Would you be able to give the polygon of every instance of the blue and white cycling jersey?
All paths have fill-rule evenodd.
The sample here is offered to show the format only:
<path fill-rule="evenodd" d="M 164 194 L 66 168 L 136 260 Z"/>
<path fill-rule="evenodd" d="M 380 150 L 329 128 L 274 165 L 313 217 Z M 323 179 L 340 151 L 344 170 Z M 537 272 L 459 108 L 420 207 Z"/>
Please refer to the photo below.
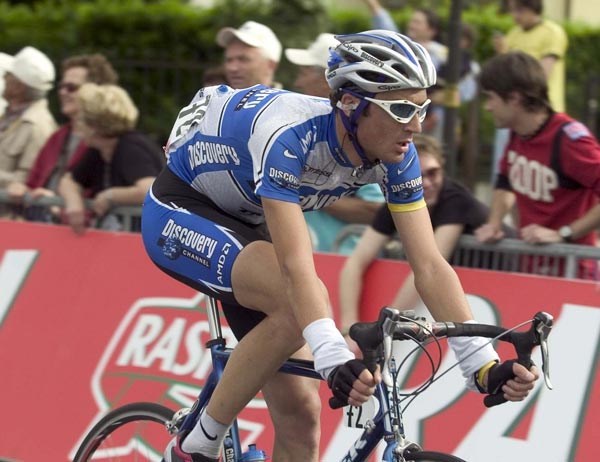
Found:
<path fill-rule="evenodd" d="M 335 125 L 335 115 L 329 100 L 302 95 L 259 85 L 246 89 L 237 90 L 221 85 L 200 90 L 189 105 L 181 110 L 172 130 L 166 150 L 169 168 L 193 188 L 209 198 L 225 212 L 248 223 L 257 224 L 264 221 L 261 196 L 300 204 L 303 210 L 315 210 L 329 205 L 339 198 L 351 194 L 365 184 L 378 182 L 392 211 L 406 211 L 425 207 L 419 161 L 413 144 L 401 162 L 393 164 L 380 163 L 357 177 L 353 175 L 354 169 L 338 143 Z"/>

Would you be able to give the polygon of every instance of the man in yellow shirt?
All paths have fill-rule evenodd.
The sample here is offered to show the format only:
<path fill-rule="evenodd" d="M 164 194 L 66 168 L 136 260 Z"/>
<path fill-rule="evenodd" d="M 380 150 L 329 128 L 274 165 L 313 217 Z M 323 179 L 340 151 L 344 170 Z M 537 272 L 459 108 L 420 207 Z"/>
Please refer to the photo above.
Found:
<path fill-rule="evenodd" d="M 568 44 L 567 36 L 562 27 L 555 23 L 542 17 L 543 0 L 509 0 L 509 10 L 516 24 L 504 38 L 498 37 L 495 42 L 496 51 L 500 53 L 508 51 L 523 51 L 540 61 L 547 77 L 549 90 L 549 97 L 553 109 L 558 112 L 565 112 L 565 55 Z"/>

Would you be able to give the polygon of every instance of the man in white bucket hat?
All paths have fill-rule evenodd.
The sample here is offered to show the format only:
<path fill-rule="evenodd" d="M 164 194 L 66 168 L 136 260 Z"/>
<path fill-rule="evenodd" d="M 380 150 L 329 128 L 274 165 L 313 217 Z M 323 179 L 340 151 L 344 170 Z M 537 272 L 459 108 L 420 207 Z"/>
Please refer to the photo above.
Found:
<path fill-rule="evenodd" d="M 263 84 L 269 86 L 278 86 L 273 80 L 281 57 L 282 46 L 278 38 L 269 27 L 254 21 L 247 21 L 237 29 L 230 27 L 226 27 L 217 32 L 216 43 L 225 49 L 224 66 L 228 85 L 236 89 L 249 87 L 258 84 Z"/>
<path fill-rule="evenodd" d="M 47 93 L 53 86 L 55 78 L 55 68 L 49 58 L 43 53 L 35 48 L 28 46 L 21 50 L 14 56 L 6 56 L 0 63 L 3 67 L 5 86 L 3 95 L 7 103 L 6 113 L 0 118 L 0 188 L 4 188 L 10 181 L 24 181 L 38 154 L 41 147 L 57 126 L 54 118 L 48 108 Z"/>

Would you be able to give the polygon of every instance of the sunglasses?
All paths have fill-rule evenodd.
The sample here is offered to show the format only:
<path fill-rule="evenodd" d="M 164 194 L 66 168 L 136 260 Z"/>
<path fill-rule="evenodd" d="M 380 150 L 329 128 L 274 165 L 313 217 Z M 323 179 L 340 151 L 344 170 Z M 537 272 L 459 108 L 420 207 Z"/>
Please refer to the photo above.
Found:
<path fill-rule="evenodd" d="M 418 114 L 418 118 L 421 123 L 424 121 L 429 107 L 432 101 L 428 98 L 421 106 L 407 100 L 382 100 L 369 97 L 362 97 L 366 100 L 378 106 L 387 112 L 395 120 L 400 123 L 408 124 L 412 120 L 414 116 Z"/>
<path fill-rule="evenodd" d="M 68 93 L 73 93 L 77 91 L 80 87 L 80 85 L 72 83 L 66 82 L 62 82 L 57 87 L 59 91 L 63 90 Z"/>

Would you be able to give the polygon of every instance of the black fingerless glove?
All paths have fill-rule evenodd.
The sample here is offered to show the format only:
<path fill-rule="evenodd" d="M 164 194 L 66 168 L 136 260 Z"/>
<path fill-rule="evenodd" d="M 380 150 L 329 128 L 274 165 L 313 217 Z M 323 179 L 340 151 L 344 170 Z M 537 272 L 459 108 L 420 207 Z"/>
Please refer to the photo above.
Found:
<path fill-rule="evenodd" d="M 334 396 L 329 400 L 329 404 L 332 409 L 336 409 L 346 406 L 348 403 L 349 395 L 353 387 L 354 382 L 367 367 L 361 360 L 353 359 L 335 368 L 329 375 L 327 381 L 328 385 Z"/>

